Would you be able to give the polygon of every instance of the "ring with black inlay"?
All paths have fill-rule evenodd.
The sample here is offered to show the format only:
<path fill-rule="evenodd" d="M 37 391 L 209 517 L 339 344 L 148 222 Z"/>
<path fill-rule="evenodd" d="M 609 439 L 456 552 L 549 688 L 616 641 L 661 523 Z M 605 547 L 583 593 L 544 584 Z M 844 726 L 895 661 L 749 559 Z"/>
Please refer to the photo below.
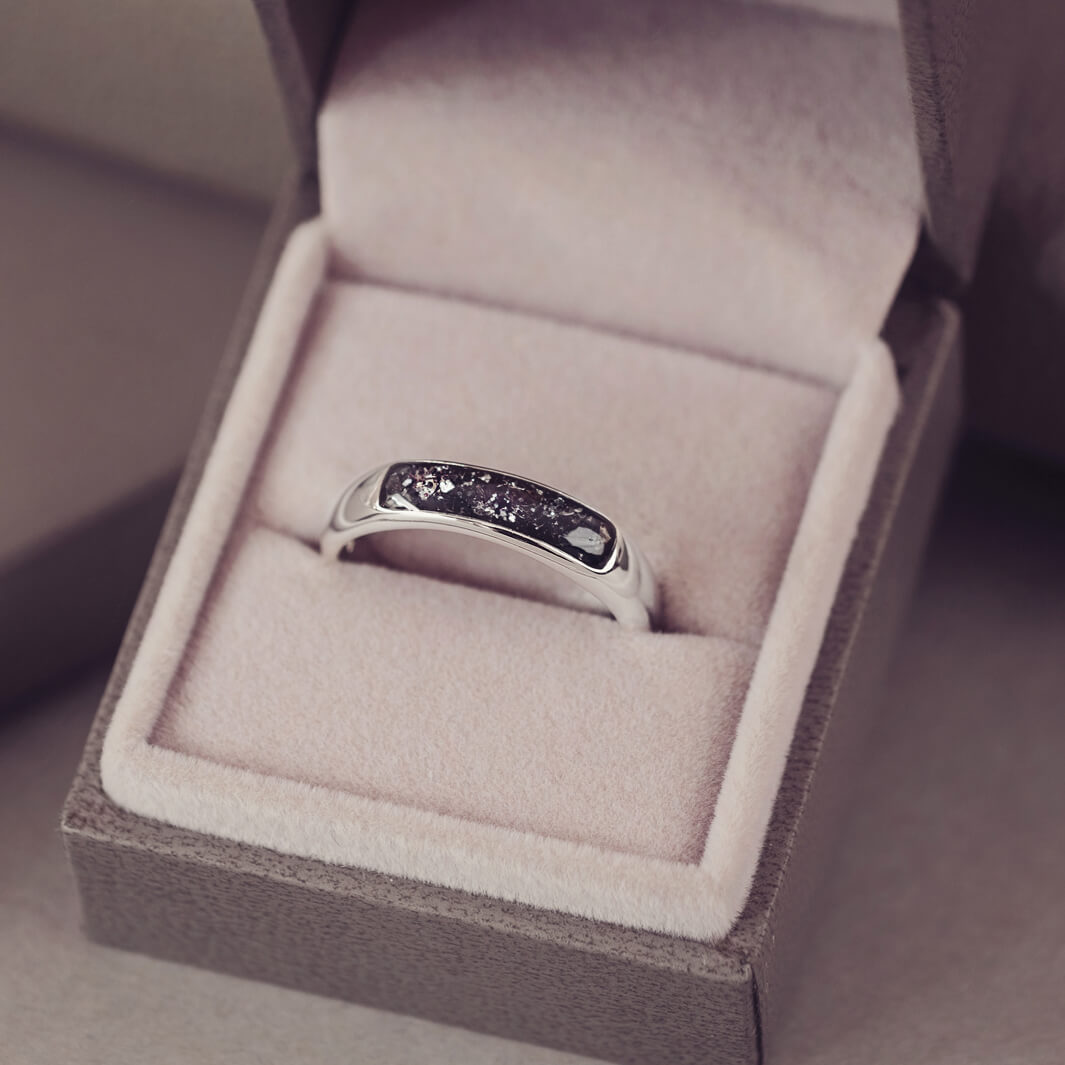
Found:
<path fill-rule="evenodd" d="M 358 478 L 343 490 L 320 544 L 323 555 L 338 559 L 363 535 L 417 526 L 455 532 L 505 544 L 562 572 L 598 599 L 624 628 L 646 631 L 654 628 L 658 611 L 658 594 L 655 579 L 646 558 L 609 518 L 565 493 L 535 481 L 495 469 L 449 461 L 422 460 L 388 463 Z"/>

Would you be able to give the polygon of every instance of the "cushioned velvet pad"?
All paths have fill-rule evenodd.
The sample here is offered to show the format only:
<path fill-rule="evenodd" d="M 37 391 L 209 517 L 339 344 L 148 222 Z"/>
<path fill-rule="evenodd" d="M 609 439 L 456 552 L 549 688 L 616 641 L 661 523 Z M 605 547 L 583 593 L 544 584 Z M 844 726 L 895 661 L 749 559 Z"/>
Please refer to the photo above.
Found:
<path fill-rule="evenodd" d="M 336 283 L 326 286 L 266 456 L 256 497 L 259 522 L 286 535 L 254 534 L 236 547 L 156 740 L 164 745 L 255 769 L 480 820 L 680 861 L 698 861 L 742 700 L 837 399 L 833 391 L 718 360 L 664 350 L 580 329 L 388 290 Z M 338 488 L 364 470 L 397 454 L 473 457 L 565 486 L 616 514 L 653 560 L 663 587 L 668 628 L 717 638 L 629 634 L 599 615 L 532 606 L 514 595 L 487 595 L 362 565 L 337 567 L 302 545 L 317 538 Z M 480 543 L 437 535 L 412 545 L 423 568 L 466 577 L 549 600 L 556 586 L 516 581 L 511 552 L 485 553 Z M 534 565 L 518 571 L 529 582 L 550 571 Z M 307 700 L 307 677 L 329 679 Z M 381 554 L 399 538 L 379 537 Z"/>
<path fill-rule="evenodd" d="M 837 398 L 836 390 L 747 368 L 724 358 L 706 358 L 506 312 L 360 285 L 331 283 L 320 297 L 304 354 L 280 414 L 256 499 L 260 517 L 268 526 L 315 544 L 341 486 L 372 466 L 407 457 L 434 457 L 479 462 L 532 477 L 576 494 L 622 524 L 653 559 L 663 589 L 666 628 L 675 631 L 722 635 L 756 646 L 762 636 Z M 518 566 L 512 552 L 492 552 L 467 539 L 422 533 L 399 548 L 397 535 L 377 538 L 376 550 L 408 569 L 420 554 L 423 566 L 546 598 L 566 594 L 571 585 L 540 565 Z"/>
<path fill-rule="evenodd" d="M 723 639 L 619 637 L 616 625 L 581 614 L 363 565 L 337 566 L 289 539 L 257 529 L 239 547 L 204 620 L 177 690 L 153 738 L 160 745 L 211 760 L 459 817 L 665 859 L 698 862 L 756 651 Z"/>

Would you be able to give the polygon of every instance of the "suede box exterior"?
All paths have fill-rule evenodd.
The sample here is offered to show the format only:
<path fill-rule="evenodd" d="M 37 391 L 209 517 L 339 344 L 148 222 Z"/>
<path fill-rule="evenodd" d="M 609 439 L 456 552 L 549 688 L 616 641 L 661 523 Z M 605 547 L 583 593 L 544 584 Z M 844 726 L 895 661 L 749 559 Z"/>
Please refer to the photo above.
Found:
<path fill-rule="evenodd" d="M 221 373 L 63 815 L 64 837 L 77 880 L 88 934 L 98 942 L 620 1062 L 752 1063 L 771 1059 L 775 1027 L 802 961 L 805 905 L 817 885 L 844 802 L 854 757 L 877 702 L 879 682 L 915 576 L 960 414 L 958 315 L 937 294 L 968 273 L 994 165 L 992 141 L 969 139 L 970 108 L 983 107 L 966 63 L 969 42 L 958 26 L 990 17 L 983 6 L 913 3 L 903 5 L 904 32 L 930 211 L 927 248 L 884 330 L 902 378 L 903 412 L 891 433 L 865 515 L 851 552 L 810 685 L 750 897 L 738 922 L 723 940 L 710 944 L 633 930 L 360 870 L 290 856 L 161 824 L 117 808 L 102 791 L 99 766 L 102 741 L 201 474 L 278 255 L 290 228 L 318 208 L 312 131 L 315 102 L 344 14 L 342 4 L 290 5 L 264 0 L 259 4 L 305 166 L 281 197 Z M 972 170 L 964 204 L 952 189 L 959 164 Z M 944 62 L 951 68 L 952 92 L 945 96 L 937 72 Z"/>

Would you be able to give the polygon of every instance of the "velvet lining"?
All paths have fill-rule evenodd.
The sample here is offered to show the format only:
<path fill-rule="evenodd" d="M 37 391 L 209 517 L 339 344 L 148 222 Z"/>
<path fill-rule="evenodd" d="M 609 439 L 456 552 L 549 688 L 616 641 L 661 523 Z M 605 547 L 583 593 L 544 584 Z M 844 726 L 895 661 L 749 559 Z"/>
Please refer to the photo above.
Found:
<path fill-rule="evenodd" d="M 821 632 L 894 407 L 896 390 L 890 356 L 879 342 L 868 343 L 843 394 L 766 372 L 504 313 L 324 280 L 327 246 L 321 222 L 297 230 L 281 265 L 136 662 L 106 739 L 102 767 L 105 788 L 118 802 L 149 816 L 294 852 L 478 890 L 615 921 L 705 937 L 721 935 L 741 905 Z M 306 473 L 285 434 L 330 439 L 330 397 L 340 396 L 332 373 L 354 373 L 351 345 L 327 343 L 336 305 L 377 309 L 379 329 L 363 356 L 403 388 L 412 375 L 381 332 L 441 314 L 469 315 L 493 342 L 496 322 L 538 339 L 543 329 L 579 335 L 595 371 L 597 345 L 632 363 L 618 384 L 648 402 L 640 367 L 706 378 L 700 397 L 713 407 L 735 393 L 715 387 L 732 376 L 744 379 L 750 411 L 772 396 L 778 446 L 765 451 L 807 486 L 760 647 L 730 634 L 634 636 L 594 614 L 376 566 L 327 564 L 299 538 L 300 492 L 275 492 L 276 478 L 294 485 Z M 700 455 L 705 495 L 729 516 L 728 492 L 753 499 L 760 451 L 746 446 L 732 455 L 745 474 Z M 794 523 L 768 488 L 766 522 Z M 372 416 L 371 393 L 360 411 L 337 405 L 344 424 Z M 663 446 L 686 422 L 662 417 L 658 430 Z M 794 432 L 821 410 L 821 431 Z M 318 420 L 294 415 L 307 395 Z M 489 665 L 470 668 L 462 657 L 484 654 Z M 657 504 L 654 481 L 643 482 Z"/>
<path fill-rule="evenodd" d="M 836 24 L 758 8 L 670 3 L 637 96 L 611 110 L 609 86 L 630 53 L 615 46 L 652 17 L 642 4 L 544 7 L 541 23 L 503 32 L 490 6 L 476 2 L 408 26 L 378 5 L 362 5 L 323 114 L 323 216 L 292 234 L 103 749 L 102 776 L 108 795 L 130 809 L 202 832 L 635 926 L 712 940 L 725 933 L 745 901 L 809 676 L 898 398 L 891 356 L 874 336 L 912 247 L 917 220 L 901 152 L 890 173 L 873 176 L 885 126 L 898 126 L 898 100 L 860 97 L 875 138 L 845 106 L 790 129 L 805 107 L 813 113 L 864 64 L 899 47 L 891 33 Z M 663 582 L 666 632 L 636 636 L 592 611 L 539 568 L 446 536 L 380 536 L 369 562 L 326 563 L 313 545 L 346 480 L 383 461 L 424 456 L 485 463 L 557 484 L 615 517 L 643 546 Z M 604 183 L 566 179 L 578 149 L 613 112 L 622 117 L 609 141 L 632 162 L 608 212 L 625 221 L 608 241 L 595 209 L 571 231 Z M 815 43 L 814 58 L 836 60 L 784 108 L 753 97 L 759 79 L 742 75 L 763 36 L 766 83 L 780 87 L 782 25 Z M 506 75 L 508 95 L 484 73 L 460 40 L 471 17 L 481 37 L 526 49 L 552 28 L 568 58 Z M 687 100 L 700 124 L 723 104 L 736 109 L 692 156 L 690 139 L 667 135 L 673 166 L 631 150 L 671 100 Z M 696 68 L 679 27 L 740 43 L 731 81 L 684 81 Z M 738 168 L 715 169 L 714 141 L 755 109 Z M 821 236 L 800 214 L 814 187 L 839 196 Z M 655 233 L 677 253 L 648 266 L 620 253 Z M 443 140 L 445 114 L 469 125 L 461 138 L 474 188 Z M 531 185 L 508 198 L 509 169 L 490 165 L 499 151 L 524 160 Z M 573 58 L 595 11 L 606 29 L 589 65 Z M 794 183 L 795 201 L 768 211 L 772 181 Z M 808 141 L 822 123 L 828 161 L 812 168 Z M 577 105 L 564 113 L 555 94 L 574 70 Z M 566 230 L 579 247 L 545 261 Z M 779 173 L 748 182 L 776 152 Z M 553 113 L 540 139 L 524 120 Z M 461 226 L 446 229 L 450 189 Z M 678 48 L 677 80 L 659 80 Z"/>
<path fill-rule="evenodd" d="M 155 742 L 254 769 L 485 821 L 680 861 L 698 861 L 743 697 L 837 400 L 832 390 L 740 366 L 502 312 L 334 281 L 323 289 L 253 495 L 254 523 L 283 535 L 255 532 L 234 548 Z M 527 598 L 576 606 L 558 595 L 573 587 L 541 566 L 516 567 L 513 553 L 446 536 L 380 537 L 376 549 L 392 566 L 511 593 L 487 596 L 435 580 L 407 582 L 379 566 L 327 564 L 308 547 L 328 518 L 322 506 L 362 468 L 403 453 L 490 456 L 494 464 L 570 486 L 622 520 L 656 563 L 669 631 L 707 636 L 633 636 L 597 614 L 530 608 Z M 290 707 L 300 703 L 308 674 L 331 678 L 292 728 Z M 463 639 L 456 643 L 449 619 L 463 617 Z"/>
<path fill-rule="evenodd" d="M 765 628 L 837 398 L 836 390 L 742 366 L 535 318 L 364 285 L 330 281 L 319 297 L 304 351 L 287 391 L 253 499 L 259 521 L 306 543 L 317 542 L 339 488 L 366 469 L 408 455 L 480 461 L 563 487 L 618 520 L 652 558 L 663 590 L 665 625 L 669 631 L 722 635 L 757 646 Z M 468 539 L 423 533 L 377 537 L 374 551 L 391 563 L 552 601 L 572 602 L 572 584 L 535 563 L 522 568 L 511 551 L 493 552 Z"/>
<path fill-rule="evenodd" d="M 858 345 L 877 333 L 911 253 L 921 194 L 899 32 L 775 7 L 686 0 L 424 0 L 415 4 L 368 0 L 357 8 L 320 121 L 322 199 L 339 273 L 528 311 L 699 350 L 719 350 L 841 385 L 849 378 Z"/>

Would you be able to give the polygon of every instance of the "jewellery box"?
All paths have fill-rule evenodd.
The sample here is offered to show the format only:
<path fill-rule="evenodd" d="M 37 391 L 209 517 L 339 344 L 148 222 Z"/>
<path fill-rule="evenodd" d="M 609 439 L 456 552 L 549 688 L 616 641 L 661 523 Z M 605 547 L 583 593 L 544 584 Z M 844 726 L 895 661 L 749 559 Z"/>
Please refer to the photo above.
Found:
<path fill-rule="evenodd" d="M 948 297 L 968 276 L 994 168 L 1012 65 L 992 4 L 824 4 L 820 8 L 675 0 L 425 3 L 370 1 L 349 14 L 340 3 L 259 5 L 304 165 L 281 201 L 229 354 L 62 819 L 89 935 L 101 942 L 620 1062 L 755 1062 L 769 1057 L 789 982 L 801 971 L 805 906 L 815 891 L 916 568 L 958 419 L 959 328 Z M 424 456 L 514 470 L 600 505 L 637 537 L 662 582 L 664 632 L 629 633 L 510 559 L 438 536 L 381 537 L 375 564 L 326 561 L 315 545 L 344 484 L 377 464 Z"/>

